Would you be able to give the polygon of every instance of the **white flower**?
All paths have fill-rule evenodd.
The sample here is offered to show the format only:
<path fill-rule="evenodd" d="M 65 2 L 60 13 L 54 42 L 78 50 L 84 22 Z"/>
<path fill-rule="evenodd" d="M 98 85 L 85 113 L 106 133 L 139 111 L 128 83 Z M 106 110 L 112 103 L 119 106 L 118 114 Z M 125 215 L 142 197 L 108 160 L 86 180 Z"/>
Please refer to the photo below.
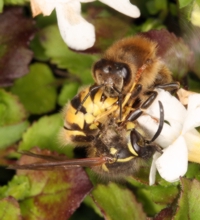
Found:
<path fill-rule="evenodd" d="M 156 171 L 157 169 L 163 179 L 169 182 L 173 182 L 179 180 L 179 177 L 184 175 L 186 173 L 188 164 L 188 158 L 190 162 L 191 161 L 200 163 L 200 133 L 194 128 L 200 126 L 200 94 L 195 93 L 188 96 L 188 106 L 186 111 L 186 109 L 179 100 L 174 97 L 169 93 L 161 89 L 157 89 L 158 95 L 156 99 L 146 112 L 148 115 L 141 116 L 138 120 L 139 124 L 146 129 L 151 136 L 153 136 L 157 130 L 159 117 L 159 107 L 158 103 L 159 99 L 162 103 L 164 108 L 164 115 L 165 121 L 164 126 L 160 135 L 155 142 L 160 145 L 163 149 L 163 154 L 156 152 L 153 158 L 149 179 L 150 185 L 155 184 L 155 179 Z"/>
<path fill-rule="evenodd" d="M 95 41 L 95 31 L 94 26 L 85 20 L 81 15 L 81 2 L 85 3 L 94 1 L 96 0 L 31 0 L 31 5 L 33 16 L 35 16 L 41 13 L 45 15 L 50 15 L 54 8 L 56 11 L 59 29 L 62 37 L 65 43 L 71 48 L 78 50 L 84 50 L 88 48 L 92 47 Z M 136 18 L 140 16 L 140 12 L 138 8 L 130 3 L 129 0 L 99 0 L 108 5 L 116 10 L 127 15 L 128 16 Z"/>

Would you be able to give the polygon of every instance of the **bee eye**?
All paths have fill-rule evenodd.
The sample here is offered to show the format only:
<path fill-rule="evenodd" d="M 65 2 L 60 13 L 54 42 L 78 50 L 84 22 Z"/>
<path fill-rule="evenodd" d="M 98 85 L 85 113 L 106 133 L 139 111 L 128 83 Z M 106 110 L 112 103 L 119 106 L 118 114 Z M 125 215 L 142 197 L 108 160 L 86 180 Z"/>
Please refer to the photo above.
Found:
<path fill-rule="evenodd" d="M 127 70 L 124 66 L 121 70 L 121 76 L 124 78 L 128 77 L 127 76 L 128 71 Z"/>
<path fill-rule="evenodd" d="M 112 67 L 110 65 L 106 65 L 108 66 L 103 67 L 103 72 L 106 73 L 110 73 L 112 71 Z"/>
<path fill-rule="evenodd" d="M 115 62 L 114 67 L 116 74 L 117 74 L 123 78 L 123 79 L 127 78 L 128 72 L 127 68 L 123 65 L 125 64 L 120 63 L 116 63 Z"/>

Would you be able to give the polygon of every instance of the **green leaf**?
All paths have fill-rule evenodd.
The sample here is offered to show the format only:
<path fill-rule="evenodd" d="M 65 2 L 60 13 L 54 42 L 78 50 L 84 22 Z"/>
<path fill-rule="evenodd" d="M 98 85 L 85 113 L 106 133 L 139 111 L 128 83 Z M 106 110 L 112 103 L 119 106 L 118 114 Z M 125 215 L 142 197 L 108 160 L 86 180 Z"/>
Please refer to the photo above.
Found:
<path fill-rule="evenodd" d="M 4 148 L 13 144 L 17 141 L 20 140 L 24 132 L 28 127 L 29 126 L 29 122 L 28 121 L 24 121 L 24 122 L 19 123 L 15 125 L 5 126 L 0 126 L 0 149 Z"/>
<path fill-rule="evenodd" d="M 155 2 L 154 0 L 151 0 L 146 2 L 146 6 L 148 10 L 148 12 L 152 15 L 154 15 L 158 13 L 159 11 L 160 10 L 156 7 Z"/>
<path fill-rule="evenodd" d="M 24 219 L 46 219 L 50 220 L 59 219 L 68 219 L 72 214 L 80 205 L 86 195 L 90 192 L 93 187 L 88 177 L 85 172 L 82 168 L 73 168 L 69 169 L 57 170 L 55 169 L 51 171 L 23 170 L 18 171 L 18 174 L 22 175 L 26 175 L 29 179 L 31 186 L 28 197 L 20 202 L 20 206 L 22 213 Z M 40 159 L 23 155 L 20 160 L 19 164 L 36 163 L 40 163 L 45 161 Z M 49 152 L 45 151 L 40 152 L 37 148 L 33 153 L 49 155 Z"/>
<path fill-rule="evenodd" d="M 130 177 L 126 180 L 136 189 L 135 192 L 136 197 L 137 195 L 137 200 L 143 204 L 143 207 L 146 213 L 150 216 L 152 216 L 159 212 L 163 209 L 167 207 L 170 203 L 172 203 L 177 196 L 179 192 L 178 187 L 177 185 L 173 185 L 169 183 L 168 184 L 168 185 L 163 186 L 157 185 L 151 186 L 142 184 L 142 183 L 138 181 L 141 181 L 141 179 L 137 180 L 132 177 Z"/>
<path fill-rule="evenodd" d="M 4 0 L 5 4 L 11 5 L 9 4 L 18 5 L 22 5 L 28 2 L 26 1 L 28 0 Z"/>
<path fill-rule="evenodd" d="M 117 220 L 128 219 L 146 219 L 146 216 L 142 209 L 142 206 L 136 200 L 132 192 L 127 189 L 120 187 L 114 183 L 110 183 L 107 185 L 103 185 L 99 184 L 93 191 L 92 194 L 95 201 L 95 202 L 101 211 L 105 218 L 106 219 L 112 220 L 113 219 Z"/>
<path fill-rule="evenodd" d="M 194 179 L 195 180 L 190 180 L 185 178 L 181 178 L 181 188 L 182 188 L 180 196 L 178 203 L 178 207 L 176 211 L 176 213 L 173 219 L 178 220 L 183 219 L 181 220 L 192 219 L 200 219 L 200 205 L 199 207 L 200 199 L 200 182 Z"/>
<path fill-rule="evenodd" d="M 100 210 L 97 206 L 96 203 L 95 203 L 90 195 L 88 195 L 84 200 L 84 204 L 93 209 L 96 214 L 101 217 L 103 217 L 103 216 Z"/>
<path fill-rule="evenodd" d="M 186 175 L 185 174 L 186 177 L 192 179 L 190 178 L 195 178 L 197 174 L 198 176 L 200 174 L 199 169 L 200 171 L 200 164 L 194 163 L 189 163 L 188 165 L 188 169 Z"/>
<path fill-rule="evenodd" d="M 51 111 L 55 108 L 57 95 L 55 85 L 55 80 L 51 71 L 48 66 L 44 64 L 37 63 L 30 66 L 30 73 L 25 76 L 15 81 L 14 85 L 11 89 L 11 90 L 14 94 L 18 95 L 21 101 L 27 110 L 31 113 L 36 114 L 40 114 L 45 113 Z"/>
<path fill-rule="evenodd" d="M 9 198 L 5 198 L 1 200 L 0 201 L 0 219 L 3 220 L 19 220 L 23 219 L 21 217 L 19 205 L 17 201 L 13 198 L 11 197 L 7 197 Z"/>
<path fill-rule="evenodd" d="M 71 84 L 67 83 L 69 84 L 65 84 L 62 88 L 60 93 L 58 97 L 58 104 L 62 106 L 63 106 L 71 100 L 76 94 L 78 90 L 79 84 L 77 83 L 69 83 Z"/>
<path fill-rule="evenodd" d="M 0 198 L 11 196 L 18 200 L 21 200 L 27 197 L 28 194 L 29 196 L 30 185 L 29 180 L 27 176 L 22 176 L 23 175 L 19 176 L 14 176 L 14 177 L 6 186 L 0 187 Z"/>
<path fill-rule="evenodd" d="M 155 5 L 158 10 L 167 10 L 167 0 L 161 0 L 163 1 L 157 0 L 155 0 Z"/>
<path fill-rule="evenodd" d="M 199 93 L 200 93 L 200 81 L 197 76 L 194 75 L 190 76 L 192 75 L 188 76 L 188 80 L 189 90 Z M 200 77 L 199 73 L 198 74 Z"/>
<path fill-rule="evenodd" d="M 4 4 L 3 0 L 0 0 L 0 13 L 2 13 Z"/>
<path fill-rule="evenodd" d="M 38 34 L 36 34 L 34 38 L 30 43 L 30 47 L 34 53 L 34 58 L 41 61 L 48 61 L 48 57 L 45 55 L 45 51 L 41 44 L 39 40 Z"/>
<path fill-rule="evenodd" d="M 19 101 L 18 97 L 10 93 L 9 93 L 2 89 L 0 89 L 0 126 L 10 125 L 15 124 L 22 121 L 23 120 L 27 117 L 27 113 L 24 108 L 22 104 Z"/>
<path fill-rule="evenodd" d="M 68 49 L 67 45 L 65 44 L 60 35 L 57 25 L 51 25 L 43 30 L 40 34 L 40 38 L 42 45 L 45 49 L 46 55 L 51 59 L 50 61 L 54 64 L 55 64 L 60 68 L 67 69 L 71 72 L 70 73 L 78 75 L 84 84 L 88 84 L 92 82 L 93 82 L 93 80 L 91 74 L 91 68 L 93 63 L 95 59 L 94 55 L 80 54 L 74 52 Z"/>
<path fill-rule="evenodd" d="M 192 0 L 178 0 L 179 4 L 179 8 L 181 8 L 185 7 L 194 1 Z"/>
<path fill-rule="evenodd" d="M 63 121 L 61 115 L 62 114 L 53 114 L 55 115 L 41 117 L 40 119 L 31 126 L 23 136 L 23 139 L 19 146 L 19 150 L 29 150 L 32 148 L 37 146 L 43 149 L 47 149 L 61 153 L 67 153 L 67 155 L 72 154 L 72 152 L 73 148 L 69 146 L 64 148 L 62 147 L 61 149 L 60 145 L 61 146 L 58 140 L 58 136 L 59 132 L 63 125 Z"/>

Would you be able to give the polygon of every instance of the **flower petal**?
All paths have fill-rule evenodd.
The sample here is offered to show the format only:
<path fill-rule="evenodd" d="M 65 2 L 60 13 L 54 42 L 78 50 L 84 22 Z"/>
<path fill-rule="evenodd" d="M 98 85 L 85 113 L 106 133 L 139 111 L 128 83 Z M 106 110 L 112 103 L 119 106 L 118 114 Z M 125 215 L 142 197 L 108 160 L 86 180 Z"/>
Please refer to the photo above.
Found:
<path fill-rule="evenodd" d="M 186 90 L 185 90 L 182 88 L 180 88 L 177 92 L 178 97 L 180 101 L 183 105 L 187 105 L 188 103 L 188 97 L 192 94 L 194 94 L 194 92 Z"/>
<path fill-rule="evenodd" d="M 94 0 L 80 0 L 80 2 L 86 3 L 96 1 Z"/>
<path fill-rule="evenodd" d="M 150 170 L 149 179 L 149 185 L 153 185 L 155 183 L 156 175 L 156 170 L 157 172 L 155 161 L 156 163 L 156 161 L 160 156 L 161 154 L 158 152 L 156 152 L 153 156 L 153 158 Z"/>
<path fill-rule="evenodd" d="M 156 164 L 157 169 L 160 174 L 162 178 L 169 182 L 171 182 L 178 181 L 180 176 L 182 176 L 186 173 L 188 164 L 188 152 L 185 140 L 184 139 L 181 135 L 174 143 L 167 148 L 163 150 L 165 152 L 157 159 Z"/>
<path fill-rule="evenodd" d="M 146 113 L 154 117 L 159 119 L 160 111 L 158 101 L 161 101 L 163 105 L 164 109 L 164 116 L 165 120 L 169 122 L 171 125 L 171 119 L 173 122 L 176 121 L 183 124 L 185 117 L 187 112 L 185 108 L 178 99 L 173 96 L 168 92 L 162 89 L 156 89 L 154 90 L 158 92 L 157 98 L 154 101 L 146 111 Z"/>
<path fill-rule="evenodd" d="M 162 148 L 166 148 L 167 147 L 171 144 L 177 139 L 181 132 L 182 126 L 182 124 L 175 120 L 171 120 L 171 124 L 164 123 L 163 128 L 160 134 L 155 141 L 155 143 L 159 144 Z M 151 116 L 147 115 L 142 115 L 144 116 L 140 116 L 137 120 L 139 124 L 145 131 L 147 135 L 151 139 L 157 131 L 159 124 L 158 120 L 153 119 Z"/>
<path fill-rule="evenodd" d="M 65 42 L 69 47 L 74 49 L 77 50 L 84 50 L 90 47 L 92 47 L 95 41 L 95 31 L 93 25 L 87 22 L 81 15 L 81 6 L 79 1 L 71 1 L 68 3 L 61 3 L 57 4 L 56 8 L 58 23 L 59 29 L 62 37 Z"/>
<path fill-rule="evenodd" d="M 200 126 L 200 94 L 193 94 L 188 97 L 188 109 L 184 124 L 182 133 L 184 134 L 188 131 L 196 127 Z"/>
<path fill-rule="evenodd" d="M 57 4 L 55 0 L 31 0 L 31 7 L 33 16 L 35 16 L 41 13 L 43 13 L 44 16 L 47 16 L 51 14 L 56 5 Z"/>
<path fill-rule="evenodd" d="M 131 4 L 129 0 L 99 0 L 105 4 L 126 15 L 131 17 L 136 18 L 140 16 L 140 10 L 136 6 Z"/>
<path fill-rule="evenodd" d="M 191 130 L 184 135 L 185 140 L 188 148 L 188 160 L 194 162 L 200 163 L 200 133 L 195 129 L 193 129 Z"/>

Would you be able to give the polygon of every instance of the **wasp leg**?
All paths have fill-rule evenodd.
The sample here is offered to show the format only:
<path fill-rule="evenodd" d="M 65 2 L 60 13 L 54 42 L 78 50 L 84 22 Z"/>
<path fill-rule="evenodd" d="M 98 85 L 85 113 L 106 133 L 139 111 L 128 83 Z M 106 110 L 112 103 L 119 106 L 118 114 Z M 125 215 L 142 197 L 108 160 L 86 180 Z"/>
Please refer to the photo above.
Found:
<path fill-rule="evenodd" d="M 177 91 L 180 87 L 180 83 L 178 82 L 174 82 L 170 83 L 158 85 L 155 87 L 158 88 L 163 89 L 167 91 L 173 92 Z"/>

